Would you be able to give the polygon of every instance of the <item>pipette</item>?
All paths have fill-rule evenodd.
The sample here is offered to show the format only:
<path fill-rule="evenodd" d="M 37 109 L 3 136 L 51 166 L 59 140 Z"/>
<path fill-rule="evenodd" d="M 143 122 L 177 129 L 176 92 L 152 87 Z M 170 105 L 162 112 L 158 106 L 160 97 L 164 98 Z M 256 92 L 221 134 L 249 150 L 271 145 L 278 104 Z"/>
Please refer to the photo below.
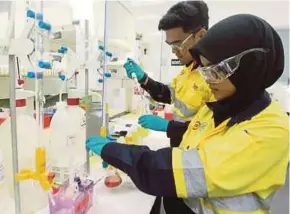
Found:
<path fill-rule="evenodd" d="M 133 80 L 134 80 L 137 85 L 139 85 L 139 83 L 137 77 L 135 73 L 131 73 L 133 74 L 131 75 Z"/>
<path fill-rule="evenodd" d="M 142 113 L 140 114 L 146 113 L 144 114 L 148 114 L 148 110 L 147 105 L 145 102 L 147 101 L 147 99 L 141 92 L 140 94 L 142 101 L 143 106 Z M 132 78 L 134 81 L 136 85 L 136 88 L 137 86 L 139 91 L 141 88 L 136 75 L 135 73 L 132 73 Z"/>

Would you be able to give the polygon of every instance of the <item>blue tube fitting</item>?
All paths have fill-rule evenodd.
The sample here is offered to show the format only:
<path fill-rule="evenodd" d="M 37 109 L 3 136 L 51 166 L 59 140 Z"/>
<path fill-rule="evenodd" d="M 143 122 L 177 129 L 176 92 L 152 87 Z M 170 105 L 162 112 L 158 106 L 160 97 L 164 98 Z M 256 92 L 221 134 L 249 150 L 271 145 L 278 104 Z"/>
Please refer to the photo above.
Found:
<path fill-rule="evenodd" d="M 112 57 L 113 54 L 109 52 L 106 52 L 106 54 L 108 57 Z"/>
<path fill-rule="evenodd" d="M 37 79 L 42 79 L 43 77 L 43 73 L 42 72 L 38 72 L 36 73 L 32 71 L 30 71 L 27 73 L 27 77 L 31 79 L 35 79 L 33 78 L 37 77 Z"/>
<path fill-rule="evenodd" d="M 39 61 L 38 64 L 39 67 L 45 69 L 51 69 L 52 68 L 51 63 L 42 61 Z"/>
<path fill-rule="evenodd" d="M 64 50 L 65 52 L 68 51 L 68 48 L 64 46 L 63 45 L 60 49 Z"/>
<path fill-rule="evenodd" d="M 67 52 L 68 48 L 63 46 L 58 50 L 58 54 L 59 53 L 65 54 Z"/>
<path fill-rule="evenodd" d="M 30 18 L 33 18 L 34 20 L 35 16 L 35 12 L 31 10 L 27 10 L 26 12 L 26 16 Z"/>
<path fill-rule="evenodd" d="M 39 28 L 49 31 L 51 30 L 51 25 L 50 24 L 43 21 L 39 21 L 38 25 L 39 27 Z"/>
<path fill-rule="evenodd" d="M 64 54 L 66 52 L 62 49 L 60 49 L 59 48 L 58 53 Z"/>
<path fill-rule="evenodd" d="M 109 78 L 113 75 L 111 73 L 107 72 L 103 75 L 105 75 L 105 77 Z"/>
<path fill-rule="evenodd" d="M 66 77 L 65 75 L 61 74 L 60 74 L 57 76 L 61 79 L 59 80 L 65 81 Z"/>
<path fill-rule="evenodd" d="M 58 52 L 58 53 L 65 54 L 67 52 L 63 49 L 59 49 Z"/>
<path fill-rule="evenodd" d="M 37 13 L 36 16 L 36 20 L 41 21 L 43 21 L 43 14 L 39 13 Z"/>
<path fill-rule="evenodd" d="M 35 73 L 33 72 L 28 72 L 27 75 L 27 77 L 33 79 L 31 78 L 35 78 Z"/>
<path fill-rule="evenodd" d="M 104 53 L 107 55 L 105 56 L 112 57 L 113 54 L 109 52 Z M 98 46 L 99 50 L 104 51 L 104 46 L 100 46 L 102 45 Z"/>
<path fill-rule="evenodd" d="M 103 83 L 103 79 L 98 79 L 99 84 L 100 83 Z"/>

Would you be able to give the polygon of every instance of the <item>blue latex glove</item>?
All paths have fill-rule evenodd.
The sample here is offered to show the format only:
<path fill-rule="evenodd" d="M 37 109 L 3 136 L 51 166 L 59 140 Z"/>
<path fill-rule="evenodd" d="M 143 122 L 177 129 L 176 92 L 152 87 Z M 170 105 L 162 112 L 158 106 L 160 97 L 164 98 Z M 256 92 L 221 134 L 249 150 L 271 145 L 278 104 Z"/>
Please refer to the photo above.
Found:
<path fill-rule="evenodd" d="M 142 68 L 133 60 L 129 58 L 128 58 L 127 62 L 124 65 L 124 67 L 127 73 L 127 76 L 131 79 L 132 79 L 132 75 L 134 72 L 136 76 L 138 81 L 142 80 L 142 78 L 143 78 L 145 74 Z"/>
<path fill-rule="evenodd" d="M 106 137 L 96 136 L 92 136 L 91 138 L 90 136 L 86 142 L 86 147 L 88 151 L 91 151 L 97 155 L 101 156 L 101 152 L 103 148 L 103 147 L 109 143 L 117 142 L 116 141 L 116 139 L 110 137 Z"/>
<path fill-rule="evenodd" d="M 149 129 L 157 131 L 161 131 L 165 132 L 167 129 L 169 122 L 169 121 L 158 116 L 152 115 L 144 115 L 139 118 L 138 123 L 139 124 L 143 127 Z"/>

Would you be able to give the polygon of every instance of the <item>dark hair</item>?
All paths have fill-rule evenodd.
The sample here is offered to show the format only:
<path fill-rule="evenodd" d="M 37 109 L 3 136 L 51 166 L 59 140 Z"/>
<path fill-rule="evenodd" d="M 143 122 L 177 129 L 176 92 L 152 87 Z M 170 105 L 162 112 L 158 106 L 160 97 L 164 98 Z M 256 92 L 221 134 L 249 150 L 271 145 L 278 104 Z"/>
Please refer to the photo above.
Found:
<path fill-rule="evenodd" d="M 162 18 L 159 22 L 158 29 L 159 30 L 163 30 L 165 31 L 174 28 L 181 27 L 184 31 L 185 32 L 189 32 L 195 30 L 199 27 L 204 27 L 207 31 L 208 27 L 208 20 L 209 22 L 208 9 L 207 4 L 203 1 L 182 1 L 172 6 Z"/>

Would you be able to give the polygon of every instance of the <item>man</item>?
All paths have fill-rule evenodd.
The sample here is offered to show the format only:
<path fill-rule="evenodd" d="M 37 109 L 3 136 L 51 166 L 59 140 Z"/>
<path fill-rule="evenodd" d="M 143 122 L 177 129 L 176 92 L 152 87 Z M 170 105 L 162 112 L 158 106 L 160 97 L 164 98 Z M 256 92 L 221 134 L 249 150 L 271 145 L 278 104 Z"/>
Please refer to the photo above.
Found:
<path fill-rule="evenodd" d="M 149 115 L 144 115 L 139 119 L 139 123 L 146 128 L 158 131 L 165 131 L 168 129 L 174 131 L 169 131 L 171 146 L 175 147 L 181 141 L 182 135 L 179 133 L 184 133 L 187 128 L 188 123 L 202 105 L 211 98 L 211 93 L 208 86 L 195 68 L 198 66 L 198 62 L 194 61 L 188 50 L 193 46 L 205 35 L 208 28 L 208 22 L 209 18 L 207 5 L 202 1 L 183 1 L 172 6 L 159 22 L 158 29 L 166 32 L 166 43 L 171 46 L 173 52 L 184 66 L 180 73 L 174 78 L 169 86 L 153 80 L 144 72 L 140 66 L 130 59 L 126 62 L 124 66 L 127 72 L 128 77 L 131 78 L 134 72 L 142 88 L 148 92 L 155 101 L 170 104 L 174 103 L 174 120 L 170 122 L 157 116 Z M 183 131 L 175 131 L 178 129 Z"/>
<path fill-rule="evenodd" d="M 196 69 L 200 62 L 194 61 L 189 51 L 206 33 L 208 29 L 208 24 L 209 18 L 207 5 L 202 1 L 183 1 L 173 5 L 162 18 L 159 23 L 158 29 L 165 31 L 166 37 L 166 43 L 171 46 L 173 52 L 184 66 L 180 73 L 174 78 L 169 86 L 153 80 L 144 72 L 140 66 L 136 64 L 133 60 L 129 60 L 124 66 L 127 72 L 128 77 L 132 78 L 133 72 L 144 90 L 146 90 L 155 101 L 170 104 L 174 103 L 174 120 L 170 122 L 157 116 L 151 115 L 145 115 L 139 118 L 139 122 L 142 126 L 153 130 L 166 132 L 170 140 L 171 147 L 177 147 L 181 141 L 190 121 L 204 104 L 211 99 L 211 92 L 204 80 Z M 162 203 L 167 207 L 167 213 L 171 214 L 180 213 L 193 213 L 184 204 L 182 200 L 168 198 L 164 198 Z M 151 214 L 160 213 L 161 198 L 158 197 L 154 204 Z"/>

